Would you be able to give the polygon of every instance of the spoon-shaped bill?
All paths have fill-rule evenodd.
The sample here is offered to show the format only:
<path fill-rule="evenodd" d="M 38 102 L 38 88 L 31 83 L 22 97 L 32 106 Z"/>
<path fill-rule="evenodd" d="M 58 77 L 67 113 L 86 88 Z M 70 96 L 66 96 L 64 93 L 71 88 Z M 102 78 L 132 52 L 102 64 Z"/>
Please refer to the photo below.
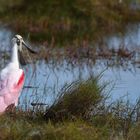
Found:
<path fill-rule="evenodd" d="M 36 54 L 37 52 L 33 50 L 23 41 L 22 44 L 32 53 Z"/>

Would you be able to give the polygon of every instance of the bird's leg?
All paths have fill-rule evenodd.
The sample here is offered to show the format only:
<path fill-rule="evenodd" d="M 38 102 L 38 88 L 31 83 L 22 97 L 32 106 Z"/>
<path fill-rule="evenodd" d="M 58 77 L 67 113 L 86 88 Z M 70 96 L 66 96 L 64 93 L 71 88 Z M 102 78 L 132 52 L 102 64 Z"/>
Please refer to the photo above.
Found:
<path fill-rule="evenodd" d="M 15 101 L 15 108 L 18 104 L 18 97 Z"/>

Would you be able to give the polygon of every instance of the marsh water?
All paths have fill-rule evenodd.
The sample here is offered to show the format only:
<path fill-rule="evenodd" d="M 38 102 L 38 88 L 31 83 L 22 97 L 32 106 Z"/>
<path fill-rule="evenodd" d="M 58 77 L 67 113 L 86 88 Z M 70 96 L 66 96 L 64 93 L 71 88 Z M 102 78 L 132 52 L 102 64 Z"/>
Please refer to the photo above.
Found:
<path fill-rule="evenodd" d="M 37 60 L 34 64 L 28 64 L 22 68 L 25 70 L 26 76 L 25 86 L 23 89 L 19 104 L 21 106 L 27 107 L 31 106 L 31 103 L 45 103 L 49 105 L 53 103 L 54 100 L 58 95 L 62 88 L 66 85 L 71 83 L 76 80 L 87 79 L 91 76 L 96 76 L 102 73 L 101 80 L 100 78 L 99 84 L 108 83 L 105 92 L 110 94 L 111 98 L 110 99 L 114 101 L 121 98 L 126 98 L 133 102 L 135 102 L 140 96 L 140 60 L 139 50 L 140 46 L 140 23 L 135 25 L 129 25 L 124 33 L 117 33 L 103 38 L 104 44 L 109 48 L 117 48 L 124 47 L 130 50 L 135 50 L 137 54 L 136 53 L 135 61 L 136 63 L 128 59 L 123 61 L 123 64 L 112 63 L 112 61 L 105 59 L 97 59 L 94 64 L 89 64 L 89 60 L 87 64 L 86 58 L 78 61 L 76 64 L 70 63 L 67 59 L 63 59 L 59 60 L 59 62 L 49 59 L 49 61 L 41 60 Z M 14 33 L 10 30 L 2 27 L 0 30 L 0 48 L 2 52 L 1 55 L 1 69 L 7 62 L 5 59 L 9 60 L 9 57 L 3 56 L 3 53 L 9 52 L 10 48 L 10 40 Z"/>

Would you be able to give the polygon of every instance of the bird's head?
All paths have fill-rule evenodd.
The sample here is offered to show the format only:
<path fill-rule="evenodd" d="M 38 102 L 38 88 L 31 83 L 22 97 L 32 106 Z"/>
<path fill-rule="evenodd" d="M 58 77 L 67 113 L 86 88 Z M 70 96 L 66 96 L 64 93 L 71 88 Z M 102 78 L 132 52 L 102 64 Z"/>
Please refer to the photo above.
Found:
<path fill-rule="evenodd" d="M 23 36 L 17 35 L 15 35 L 12 40 L 13 44 L 16 44 L 18 46 L 18 50 L 21 51 L 22 51 L 22 47 L 24 46 L 25 47 L 32 53 L 37 53 L 35 51 L 31 49 L 32 48 L 28 46 L 24 41 L 22 37 Z"/>

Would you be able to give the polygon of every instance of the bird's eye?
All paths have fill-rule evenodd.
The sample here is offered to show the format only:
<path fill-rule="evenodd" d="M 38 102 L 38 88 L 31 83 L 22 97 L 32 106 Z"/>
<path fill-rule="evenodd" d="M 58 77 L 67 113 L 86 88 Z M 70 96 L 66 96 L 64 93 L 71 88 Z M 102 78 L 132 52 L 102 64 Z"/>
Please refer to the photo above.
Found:
<path fill-rule="evenodd" d="M 20 41 L 21 40 L 17 39 L 17 45 L 20 45 Z"/>

